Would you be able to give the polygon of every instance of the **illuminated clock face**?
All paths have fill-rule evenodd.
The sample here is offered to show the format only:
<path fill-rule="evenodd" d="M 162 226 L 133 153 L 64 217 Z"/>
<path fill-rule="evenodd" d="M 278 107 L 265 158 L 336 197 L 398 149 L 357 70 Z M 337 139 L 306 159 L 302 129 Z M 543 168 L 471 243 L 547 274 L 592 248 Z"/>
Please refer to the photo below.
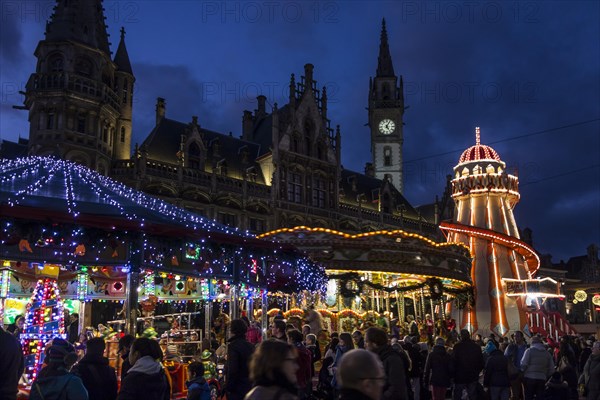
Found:
<path fill-rule="evenodd" d="M 382 120 L 381 120 L 378 126 L 380 133 L 387 135 L 393 133 L 395 130 L 395 122 L 389 119 L 384 119 Z"/>

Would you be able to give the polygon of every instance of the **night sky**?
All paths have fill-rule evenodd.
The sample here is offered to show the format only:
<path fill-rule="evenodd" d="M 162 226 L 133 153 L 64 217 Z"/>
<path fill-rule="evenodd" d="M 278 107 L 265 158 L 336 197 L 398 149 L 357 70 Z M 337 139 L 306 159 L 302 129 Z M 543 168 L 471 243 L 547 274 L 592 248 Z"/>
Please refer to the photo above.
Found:
<path fill-rule="evenodd" d="M 136 79 L 134 98 L 134 142 L 140 143 L 154 126 L 156 96 L 167 100 L 167 117 L 186 122 L 195 114 L 204 128 L 240 136 L 242 111 L 256 109 L 255 96 L 265 94 L 269 104 L 286 102 L 290 74 L 302 75 L 304 63 L 314 63 L 314 76 L 320 86 L 327 86 L 331 124 L 342 126 L 342 162 L 346 169 L 362 171 L 371 157 L 366 108 L 369 77 L 375 75 L 382 18 L 386 18 L 391 53 L 396 73 L 404 78 L 406 111 L 404 120 L 405 196 L 414 205 L 429 203 L 444 191 L 446 175 L 451 173 L 462 151 L 475 143 L 474 127 L 481 126 L 482 143 L 491 145 L 520 181 L 521 200 L 514 210 L 519 228 L 532 228 L 535 248 L 542 254 L 553 254 L 553 262 L 584 254 L 589 243 L 600 244 L 600 1 L 541 2 L 411 1 L 400 2 L 368 1 L 148 1 L 105 1 L 105 14 L 114 52 L 118 43 L 120 26 L 125 26 L 127 47 Z M 1 89 L 0 137 L 6 141 L 28 136 L 27 112 L 11 109 L 22 102 L 24 97 L 18 94 L 37 65 L 33 53 L 42 35 L 54 1 L 1 1 L 0 33 Z"/>

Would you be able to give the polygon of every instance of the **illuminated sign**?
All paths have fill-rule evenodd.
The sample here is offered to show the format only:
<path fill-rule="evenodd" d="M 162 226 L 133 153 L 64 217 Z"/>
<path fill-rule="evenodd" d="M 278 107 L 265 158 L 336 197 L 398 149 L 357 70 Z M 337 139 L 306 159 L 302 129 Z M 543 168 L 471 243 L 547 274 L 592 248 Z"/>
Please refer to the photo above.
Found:
<path fill-rule="evenodd" d="M 505 286 L 505 292 L 507 296 L 512 297 L 520 296 L 543 297 L 557 297 L 562 298 L 565 296 L 560 293 L 560 286 L 557 281 L 551 278 L 521 280 L 517 279 L 503 278 L 502 280 Z"/>

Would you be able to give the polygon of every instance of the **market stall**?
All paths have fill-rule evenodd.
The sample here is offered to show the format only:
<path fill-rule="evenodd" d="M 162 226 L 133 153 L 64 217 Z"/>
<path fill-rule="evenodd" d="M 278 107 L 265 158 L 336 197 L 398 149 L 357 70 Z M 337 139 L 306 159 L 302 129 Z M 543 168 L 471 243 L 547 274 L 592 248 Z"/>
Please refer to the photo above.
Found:
<path fill-rule="evenodd" d="M 269 285 L 289 285 L 281 274 L 301 256 L 289 246 L 257 239 L 248 233 L 210 221 L 153 197 L 141 193 L 74 163 L 50 158 L 31 157 L 4 161 L 0 168 L 0 230 L 2 237 L 0 244 L 0 304 L 4 312 L 3 323 L 9 323 L 19 313 L 32 313 L 32 305 L 23 309 L 23 301 L 31 302 L 40 278 L 39 272 L 51 267 L 56 273 L 48 284 L 55 285 L 62 298 L 44 323 L 25 325 L 29 335 L 46 335 L 45 324 L 52 323 L 52 335 L 65 337 L 65 307 L 79 314 L 79 332 L 85 332 L 86 326 L 95 326 L 100 335 L 117 338 L 113 333 L 137 333 L 139 318 L 156 316 L 161 303 L 188 313 L 204 312 L 205 324 L 199 329 L 205 336 L 209 334 L 213 304 L 227 302 L 227 310 L 234 319 L 240 315 L 240 305 L 247 306 L 259 298 L 264 301 Z M 32 371 L 38 369 L 43 359 L 43 346 L 35 348 L 39 355 L 33 362 Z M 140 304 L 146 304 L 154 298 L 157 304 L 140 309 Z M 107 323 L 119 318 L 124 323 L 112 325 Z M 95 324 L 101 313 L 102 328 Z M 115 358 L 109 348 L 109 357 Z"/>

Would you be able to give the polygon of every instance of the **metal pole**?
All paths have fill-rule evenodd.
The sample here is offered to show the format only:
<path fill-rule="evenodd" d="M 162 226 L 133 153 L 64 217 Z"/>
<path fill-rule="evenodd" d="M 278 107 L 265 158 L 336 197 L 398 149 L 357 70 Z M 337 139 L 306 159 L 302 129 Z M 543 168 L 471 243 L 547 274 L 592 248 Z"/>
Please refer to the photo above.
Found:
<path fill-rule="evenodd" d="M 235 284 L 231 286 L 230 291 L 231 295 L 230 302 L 230 318 L 231 320 L 240 318 L 239 317 L 239 295 L 238 297 L 239 289 L 237 285 L 238 284 Z"/>
<path fill-rule="evenodd" d="M 268 327 L 268 304 L 267 291 L 263 289 L 261 297 L 261 306 L 262 310 L 261 321 L 262 334 L 263 340 L 266 340 L 266 334 Z"/>
<path fill-rule="evenodd" d="M 138 293 L 137 289 L 139 285 L 139 272 L 133 269 L 127 274 L 126 289 L 125 312 L 125 332 L 132 335 L 135 337 L 137 324 L 137 315 Z"/>
<path fill-rule="evenodd" d="M 206 300 L 205 307 L 205 324 L 204 328 L 205 332 L 204 336 L 205 338 L 210 340 L 211 326 L 212 305 L 212 301 L 210 298 Z"/>
<path fill-rule="evenodd" d="M 253 308 L 254 310 L 254 300 L 252 296 L 251 296 L 247 298 L 246 307 L 246 311 L 248 319 L 248 320 L 252 322 L 254 319 Z"/>

